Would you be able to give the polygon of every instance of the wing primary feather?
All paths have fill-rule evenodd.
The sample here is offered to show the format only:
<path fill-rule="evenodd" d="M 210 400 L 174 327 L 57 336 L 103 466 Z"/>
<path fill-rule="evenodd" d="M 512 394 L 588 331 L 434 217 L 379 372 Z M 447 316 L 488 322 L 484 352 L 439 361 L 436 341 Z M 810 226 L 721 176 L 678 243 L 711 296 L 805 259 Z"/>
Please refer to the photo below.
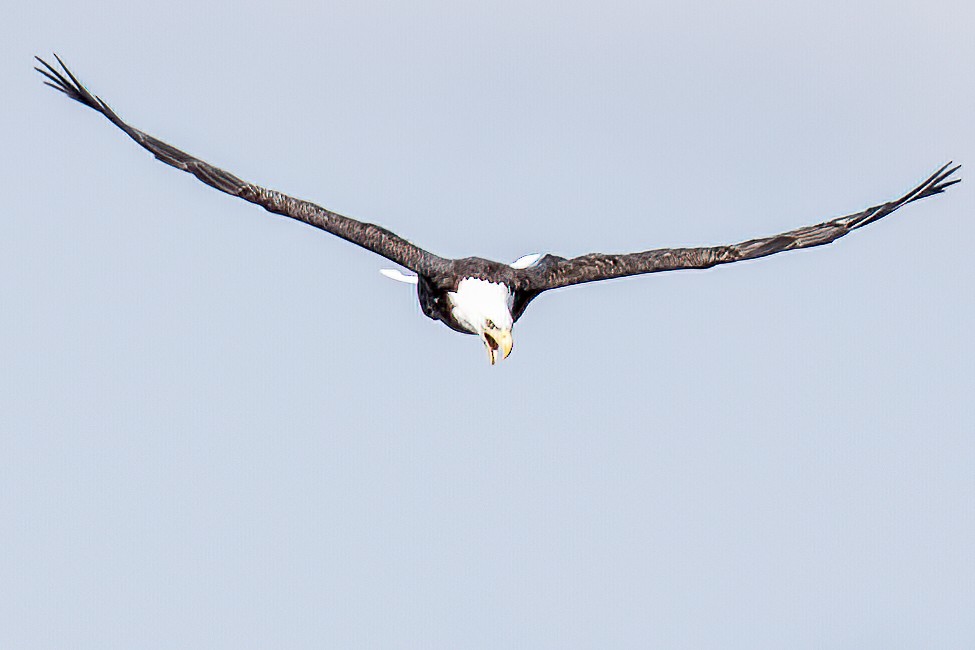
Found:
<path fill-rule="evenodd" d="M 36 66 L 35 65 L 34 69 L 41 74 L 51 81 L 45 82 L 45 83 L 59 90 L 63 90 L 61 83 L 58 78 L 53 75 L 47 71 Z"/>
<path fill-rule="evenodd" d="M 59 86 L 53 83 L 46 81 L 45 80 L 44 84 L 61 92 L 67 94 L 65 90 Z"/>

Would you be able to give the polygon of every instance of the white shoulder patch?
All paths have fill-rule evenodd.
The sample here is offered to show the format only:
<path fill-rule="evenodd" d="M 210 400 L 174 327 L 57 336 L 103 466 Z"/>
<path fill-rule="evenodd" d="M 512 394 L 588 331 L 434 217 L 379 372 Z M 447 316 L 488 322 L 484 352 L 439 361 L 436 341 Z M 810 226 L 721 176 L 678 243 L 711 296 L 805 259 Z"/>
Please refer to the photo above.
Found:
<path fill-rule="evenodd" d="M 396 269 L 381 269 L 380 273 L 386 277 L 401 282 L 414 285 L 418 284 L 418 276 L 404 273 Z"/>
<path fill-rule="evenodd" d="M 536 263 L 543 255 L 539 253 L 522 256 L 508 266 L 515 269 L 524 269 L 529 267 Z"/>

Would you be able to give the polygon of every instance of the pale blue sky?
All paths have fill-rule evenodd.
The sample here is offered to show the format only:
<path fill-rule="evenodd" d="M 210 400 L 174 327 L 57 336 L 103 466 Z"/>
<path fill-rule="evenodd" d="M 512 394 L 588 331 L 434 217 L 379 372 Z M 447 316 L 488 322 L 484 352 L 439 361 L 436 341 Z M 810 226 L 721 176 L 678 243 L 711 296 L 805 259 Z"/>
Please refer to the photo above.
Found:
<path fill-rule="evenodd" d="M 232 5 L 56 2 L 7 12 L 2 38 L 4 223 L 0 257 L 0 648 L 969 648 L 975 646 L 975 368 L 972 254 L 975 167 L 975 11 L 966 2 L 667 3 L 251 3 Z M 421 316 L 412 289 L 379 276 L 385 260 L 306 226 L 262 212 L 155 161 L 102 118 L 41 85 L 30 57 L 53 51 L 132 124 L 243 177 L 385 226 L 439 254 L 510 259 L 535 251 L 567 255 L 737 241 L 809 224 L 897 197 L 950 158 L 969 165 L 964 183 L 828 247 L 702 272 L 671 273 L 565 289 L 539 297 L 515 328 L 515 351 L 503 366 L 488 367 L 481 344 Z"/>

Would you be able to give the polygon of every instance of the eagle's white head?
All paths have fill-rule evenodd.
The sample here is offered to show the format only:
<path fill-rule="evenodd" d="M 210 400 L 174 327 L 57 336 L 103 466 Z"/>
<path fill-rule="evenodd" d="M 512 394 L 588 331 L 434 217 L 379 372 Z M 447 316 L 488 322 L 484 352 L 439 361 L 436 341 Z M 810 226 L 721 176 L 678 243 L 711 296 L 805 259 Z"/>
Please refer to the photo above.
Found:
<path fill-rule="evenodd" d="M 510 355 L 513 345 L 511 332 L 514 320 L 511 313 L 514 297 L 510 289 L 504 283 L 496 283 L 467 276 L 459 282 L 456 291 L 446 293 L 453 319 L 466 330 L 479 336 L 484 344 L 492 365 Z M 385 276 L 403 283 L 418 285 L 419 279 L 415 274 L 406 274 L 396 269 L 383 269 L 379 271 Z M 535 265 L 542 257 L 541 252 L 523 256 L 509 265 L 513 269 L 524 269 Z"/>
<path fill-rule="evenodd" d="M 446 293 L 451 307 L 451 314 L 460 325 L 481 338 L 488 353 L 492 365 L 510 354 L 513 344 L 511 332 L 513 321 L 511 310 L 513 303 L 513 296 L 507 286 L 502 283 L 495 283 L 475 278 L 464 278 L 459 283 L 456 291 Z"/>

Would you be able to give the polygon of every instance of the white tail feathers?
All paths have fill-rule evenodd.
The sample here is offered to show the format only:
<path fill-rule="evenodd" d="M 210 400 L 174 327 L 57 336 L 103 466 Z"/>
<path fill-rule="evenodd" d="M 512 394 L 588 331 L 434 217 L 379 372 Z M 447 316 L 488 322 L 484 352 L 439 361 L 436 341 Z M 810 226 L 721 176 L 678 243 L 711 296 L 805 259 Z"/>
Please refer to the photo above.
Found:
<path fill-rule="evenodd" d="M 406 274 L 396 269 L 381 269 L 380 272 L 384 276 L 397 281 L 409 284 L 418 284 L 418 276 Z"/>
<path fill-rule="evenodd" d="M 524 269 L 529 267 L 536 263 L 543 255 L 540 253 L 539 253 L 522 256 L 508 266 L 515 269 Z"/>

